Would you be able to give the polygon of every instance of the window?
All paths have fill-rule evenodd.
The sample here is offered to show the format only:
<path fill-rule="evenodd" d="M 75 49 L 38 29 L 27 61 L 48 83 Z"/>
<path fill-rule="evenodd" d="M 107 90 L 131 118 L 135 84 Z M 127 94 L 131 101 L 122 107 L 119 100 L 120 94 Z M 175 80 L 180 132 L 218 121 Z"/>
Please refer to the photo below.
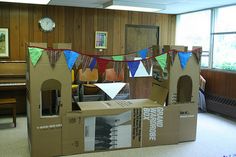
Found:
<path fill-rule="evenodd" d="M 59 115 L 60 103 L 60 99 L 61 95 L 60 90 L 61 92 L 61 85 L 59 81 L 52 79 L 48 80 L 44 81 L 41 88 L 41 104 L 40 108 L 41 116 L 55 116 Z"/>
<path fill-rule="evenodd" d="M 212 67 L 216 69 L 231 70 L 236 70 L 236 59 L 235 61 L 236 55 L 236 21 L 234 20 L 233 20 L 236 13 L 236 6 L 231 6 L 229 7 L 217 8 L 215 11 L 215 19 L 214 32 L 212 33 L 214 41 L 213 44 L 213 65 Z"/>
<path fill-rule="evenodd" d="M 236 21 L 232 19 L 236 18 L 235 17 L 236 11 L 236 6 L 230 6 L 228 7 L 224 7 L 215 9 L 215 32 L 234 32 L 232 31 L 236 32 Z"/>
<path fill-rule="evenodd" d="M 179 15 L 177 16 L 177 20 L 176 39 L 176 44 L 179 45 L 183 45 L 188 46 L 188 49 L 192 49 L 193 46 L 202 46 L 203 50 L 202 57 L 201 65 L 205 67 L 208 67 L 209 54 L 210 46 L 210 36 L 211 14 L 211 10 L 204 10 L 206 11 L 202 11 L 191 13 Z"/>
<path fill-rule="evenodd" d="M 214 35 L 214 39 L 213 58 L 213 68 L 219 69 L 230 70 L 236 70 L 236 34 L 220 34 L 218 35 Z"/>
<path fill-rule="evenodd" d="M 230 6 L 210 9 L 196 12 L 177 15 L 176 42 L 177 45 L 186 45 L 190 50 L 192 46 L 203 46 L 203 52 L 201 58 L 201 67 L 210 67 L 216 69 L 236 71 L 236 59 L 235 61 L 236 53 L 236 20 L 233 20 L 236 13 L 236 5 Z"/>

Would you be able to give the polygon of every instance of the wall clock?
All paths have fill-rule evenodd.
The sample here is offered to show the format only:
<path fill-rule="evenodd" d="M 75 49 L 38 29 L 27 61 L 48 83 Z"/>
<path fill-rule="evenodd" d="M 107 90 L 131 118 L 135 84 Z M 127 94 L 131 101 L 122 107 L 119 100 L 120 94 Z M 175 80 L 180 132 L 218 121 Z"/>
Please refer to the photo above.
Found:
<path fill-rule="evenodd" d="M 42 31 L 46 32 L 50 32 L 54 30 L 55 26 L 55 22 L 50 18 L 48 17 L 43 17 L 43 18 L 39 20 L 39 25 Z"/>

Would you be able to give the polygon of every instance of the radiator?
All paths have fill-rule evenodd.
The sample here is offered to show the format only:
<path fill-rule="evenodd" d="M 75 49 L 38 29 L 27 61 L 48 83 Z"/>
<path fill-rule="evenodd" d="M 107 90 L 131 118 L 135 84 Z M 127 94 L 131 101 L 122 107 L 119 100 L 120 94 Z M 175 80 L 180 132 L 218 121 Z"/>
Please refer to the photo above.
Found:
<path fill-rule="evenodd" d="M 218 96 L 210 94 L 206 94 L 205 97 L 206 95 L 206 102 L 207 110 L 210 111 L 211 111 L 228 116 L 234 118 L 236 118 L 236 99 L 226 98 L 227 97 Z"/>

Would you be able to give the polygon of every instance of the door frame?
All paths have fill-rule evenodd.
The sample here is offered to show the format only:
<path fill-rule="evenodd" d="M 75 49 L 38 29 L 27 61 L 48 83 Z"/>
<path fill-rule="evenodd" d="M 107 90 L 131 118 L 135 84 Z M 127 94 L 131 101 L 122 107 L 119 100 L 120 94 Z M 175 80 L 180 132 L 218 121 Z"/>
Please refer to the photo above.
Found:
<path fill-rule="evenodd" d="M 132 28 L 149 29 L 153 31 L 153 30 L 157 33 L 154 35 L 156 40 L 155 43 L 155 45 L 159 46 L 159 38 L 160 40 L 159 33 L 159 26 L 151 25 L 142 25 L 130 24 L 126 24 L 125 27 L 125 55 L 131 54 L 128 51 L 128 45 L 127 47 L 128 39 L 128 29 Z M 152 78 L 146 78 L 141 77 L 137 78 L 129 78 L 129 71 L 127 67 L 127 66 L 124 68 L 125 72 L 125 82 L 129 82 L 130 84 L 130 88 L 133 88 L 131 87 L 136 85 L 134 84 L 138 84 L 144 80 L 148 80 L 151 83 L 150 80 Z M 148 94 L 149 94 L 148 92 L 144 94 L 145 95 L 138 93 L 140 92 L 135 92 L 134 89 L 131 89 L 130 92 L 130 96 L 132 99 L 141 98 L 147 98 Z M 148 84 L 145 89 L 146 90 L 150 91 L 151 87 L 151 85 L 152 84 Z M 139 51 L 137 50 L 131 50 L 134 51 Z M 136 89 L 139 91 L 140 88 Z M 151 46 L 154 45 L 153 43 Z"/>
<path fill-rule="evenodd" d="M 126 24 L 125 27 L 125 54 L 127 54 L 127 45 L 126 47 L 127 43 L 127 31 L 128 27 L 141 28 L 150 28 L 157 29 L 156 37 L 157 41 L 157 47 L 159 44 L 159 39 L 160 41 L 159 34 L 160 34 L 159 29 L 160 31 L 159 26 L 151 25 L 144 25 L 130 24 Z"/>

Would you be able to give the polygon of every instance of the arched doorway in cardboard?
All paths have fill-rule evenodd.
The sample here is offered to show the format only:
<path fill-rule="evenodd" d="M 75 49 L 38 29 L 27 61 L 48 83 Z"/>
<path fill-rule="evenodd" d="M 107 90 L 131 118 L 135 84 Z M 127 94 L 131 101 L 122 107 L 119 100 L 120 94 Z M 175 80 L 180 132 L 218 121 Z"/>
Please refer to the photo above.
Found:
<path fill-rule="evenodd" d="M 177 102 L 180 103 L 191 102 L 192 94 L 192 85 L 193 85 L 191 77 L 187 75 L 183 75 L 185 76 L 181 76 L 178 81 L 177 88 Z"/>
<path fill-rule="evenodd" d="M 43 82 L 41 88 L 41 96 L 40 94 L 41 100 L 41 108 L 40 106 L 41 112 L 41 116 L 52 116 L 59 115 L 60 102 L 61 98 L 61 84 L 58 80 L 52 79 L 50 79 Z"/>

